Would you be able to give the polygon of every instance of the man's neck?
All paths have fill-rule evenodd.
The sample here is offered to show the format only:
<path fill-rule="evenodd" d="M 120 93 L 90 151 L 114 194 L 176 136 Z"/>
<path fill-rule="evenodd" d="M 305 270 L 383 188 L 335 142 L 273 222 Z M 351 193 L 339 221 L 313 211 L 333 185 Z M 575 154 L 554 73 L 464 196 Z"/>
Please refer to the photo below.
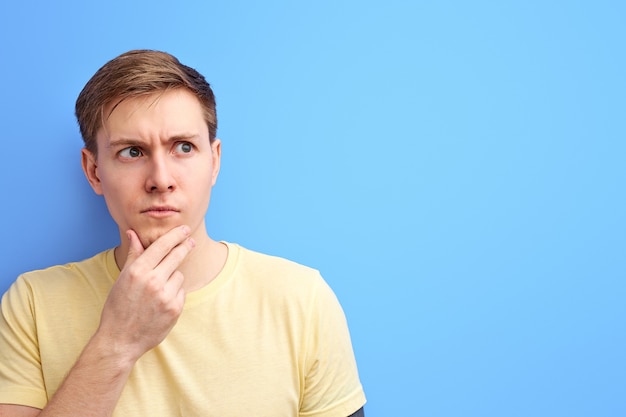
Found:
<path fill-rule="evenodd" d="M 228 255 L 228 247 L 223 243 L 214 241 L 207 236 L 207 239 L 200 242 L 196 242 L 196 246 L 187 256 L 179 268 L 185 278 L 183 285 L 184 290 L 188 293 L 200 289 L 215 279 L 225 265 Z"/>

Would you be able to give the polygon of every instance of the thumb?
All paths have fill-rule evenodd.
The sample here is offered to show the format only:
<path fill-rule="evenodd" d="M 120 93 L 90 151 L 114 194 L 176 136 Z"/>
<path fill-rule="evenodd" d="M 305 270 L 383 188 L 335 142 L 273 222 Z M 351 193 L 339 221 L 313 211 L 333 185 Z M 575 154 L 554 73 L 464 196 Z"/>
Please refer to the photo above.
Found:
<path fill-rule="evenodd" d="M 125 264 L 125 266 L 130 264 L 136 260 L 144 251 L 144 249 L 138 236 L 134 230 L 130 229 L 126 232 L 129 242 L 129 248 Z"/>

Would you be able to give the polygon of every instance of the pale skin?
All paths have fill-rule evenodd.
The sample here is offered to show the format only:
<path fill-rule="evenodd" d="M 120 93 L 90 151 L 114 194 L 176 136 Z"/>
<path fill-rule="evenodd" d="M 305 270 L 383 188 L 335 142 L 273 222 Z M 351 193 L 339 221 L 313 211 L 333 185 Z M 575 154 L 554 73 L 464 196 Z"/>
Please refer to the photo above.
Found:
<path fill-rule="evenodd" d="M 87 179 L 96 193 L 104 196 L 111 214 L 120 229 L 120 244 L 115 251 L 115 258 L 121 272 L 106 300 L 98 327 L 59 389 L 43 410 L 10 404 L 0 404 L 0 417 L 64 416 L 99 417 L 111 416 L 134 364 L 141 356 L 164 340 L 182 312 L 186 294 L 207 284 L 219 273 L 227 257 L 226 247 L 210 238 L 206 230 L 204 218 L 209 205 L 211 190 L 217 179 L 220 165 L 221 145 L 219 140 L 209 141 L 208 130 L 199 102 L 192 94 L 181 88 L 139 98 L 129 99 L 119 103 L 106 119 L 97 137 L 98 151 L 97 156 L 85 149 L 82 153 L 82 163 Z"/>

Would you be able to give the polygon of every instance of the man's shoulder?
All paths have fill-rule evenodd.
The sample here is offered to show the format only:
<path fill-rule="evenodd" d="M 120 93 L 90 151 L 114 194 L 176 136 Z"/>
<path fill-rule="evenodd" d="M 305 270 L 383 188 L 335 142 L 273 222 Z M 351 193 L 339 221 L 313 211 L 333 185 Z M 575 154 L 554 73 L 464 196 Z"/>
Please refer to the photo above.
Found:
<path fill-rule="evenodd" d="M 233 255 L 233 264 L 232 277 L 236 288 L 247 294 L 254 294 L 255 299 L 271 299 L 273 304 L 279 308 L 284 308 L 290 310 L 303 308 L 308 309 L 312 301 L 320 297 L 324 298 L 333 296 L 332 291 L 318 270 L 286 258 L 248 249 L 238 245 L 229 243 L 229 257 Z"/>
<path fill-rule="evenodd" d="M 286 258 L 257 251 L 248 249 L 236 244 L 229 243 L 230 252 L 229 257 L 233 256 L 234 269 L 233 273 L 254 286 L 282 289 L 286 291 L 293 291 L 296 287 L 306 292 L 312 290 L 313 288 L 326 285 L 324 280 L 318 270 Z"/>
<path fill-rule="evenodd" d="M 319 275 L 318 270 L 284 257 L 279 256 L 252 250 L 237 244 L 228 243 L 229 248 L 234 248 L 236 252 L 237 260 L 240 267 L 249 268 L 253 268 L 257 271 L 265 272 L 310 275 Z"/>
<path fill-rule="evenodd" d="M 61 284 L 65 281 L 75 281 L 79 278 L 88 280 L 93 278 L 102 279 L 103 274 L 106 276 L 111 275 L 111 260 L 114 260 L 113 255 L 113 249 L 109 249 L 98 253 L 91 257 L 83 260 L 50 266 L 46 268 L 29 271 L 22 274 L 18 279 L 19 280 L 34 286 L 45 286 L 49 285 L 56 286 Z"/>

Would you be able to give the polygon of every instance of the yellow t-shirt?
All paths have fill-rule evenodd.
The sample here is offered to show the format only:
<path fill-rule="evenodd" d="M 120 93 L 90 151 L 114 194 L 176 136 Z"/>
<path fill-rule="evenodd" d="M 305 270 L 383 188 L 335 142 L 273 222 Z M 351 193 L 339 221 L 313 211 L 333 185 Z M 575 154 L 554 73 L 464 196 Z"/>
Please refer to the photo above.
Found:
<path fill-rule="evenodd" d="M 336 297 L 317 271 L 283 259 L 260 254 L 228 243 L 229 255 L 223 270 L 209 285 L 187 295 L 184 310 L 172 331 L 161 344 L 141 357 L 134 367 L 115 410 L 113 416 L 281 416 L 346 417 L 361 407 L 366 401 L 359 379 L 345 317 Z M 2 298 L 0 320 L 0 402 L 43 408 L 54 394 L 99 324 L 100 312 L 110 289 L 120 273 L 111 249 L 84 261 L 27 273 L 19 277 Z"/>

